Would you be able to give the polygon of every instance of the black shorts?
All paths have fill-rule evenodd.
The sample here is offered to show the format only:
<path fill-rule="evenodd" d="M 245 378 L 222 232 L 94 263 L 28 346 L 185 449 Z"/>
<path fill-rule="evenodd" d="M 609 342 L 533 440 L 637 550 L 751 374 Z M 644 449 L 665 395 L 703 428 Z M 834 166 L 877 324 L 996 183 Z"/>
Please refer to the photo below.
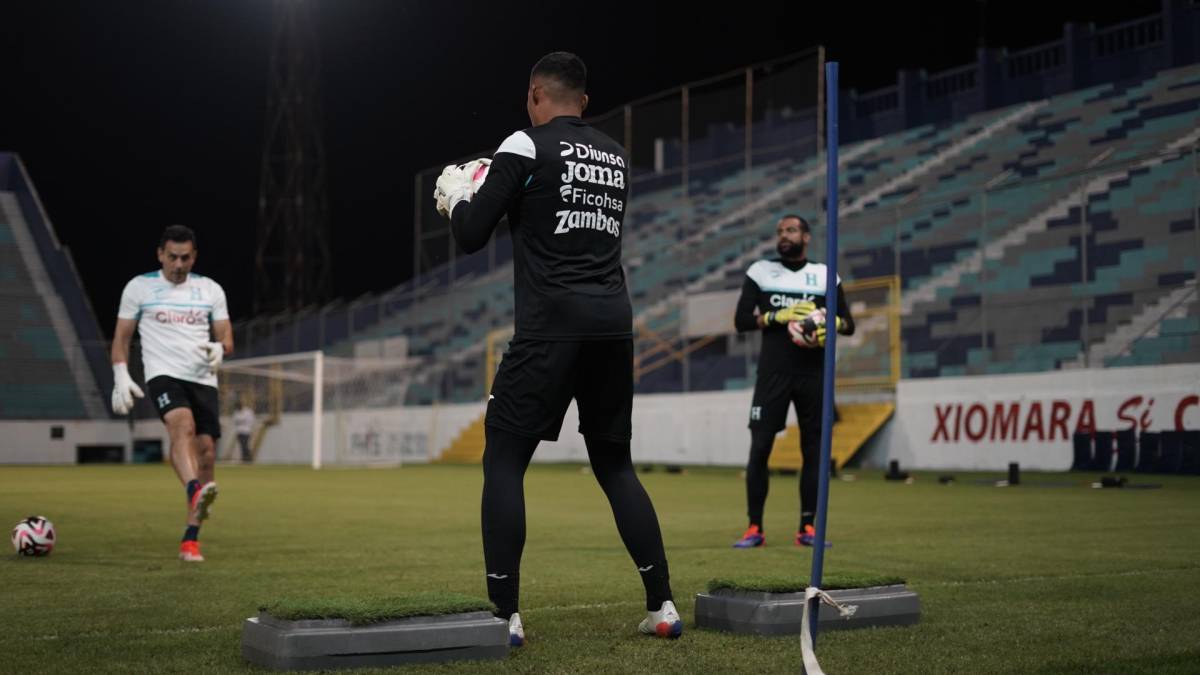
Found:
<path fill-rule="evenodd" d="M 823 373 L 818 371 L 811 374 L 773 373 L 759 373 L 754 390 L 749 422 L 749 429 L 777 432 L 785 428 L 789 403 L 794 404 L 797 412 L 799 426 L 803 428 L 821 424 L 823 389 Z"/>
<path fill-rule="evenodd" d="M 585 436 L 620 442 L 632 440 L 633 344 L 631 339 L 584 341 L 551 341 L 520 339 L 512 341 L 503 357 L 493 384 L 486 414 L 486 425 L 513 433 L 551 441 L 557 440 L 566 411 L 572 398 L 576 399 L 579 415 L 579 432 Z"/>
<path fill-rule="evenodd" d="M 197 435 L 208 435 L 214 438 L 221 437 L 217 388 L 167 376 L 158 376 L 146 382 L 150 399 L 156 408 L 161 419 L 169 412 L 177 408 L 189 408 L 193 415 Z"/>

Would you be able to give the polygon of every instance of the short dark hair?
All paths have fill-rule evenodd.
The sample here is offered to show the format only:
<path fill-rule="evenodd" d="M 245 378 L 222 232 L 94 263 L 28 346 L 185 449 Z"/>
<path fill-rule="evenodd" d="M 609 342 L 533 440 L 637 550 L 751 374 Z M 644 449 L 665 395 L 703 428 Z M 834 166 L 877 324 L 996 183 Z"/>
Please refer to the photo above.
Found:
<path fill-rule="evenodd" d="M 780 220 L 795 219 L 799 221 L 802 231 L 807 233 L 811 233 L 811 227 L 809 222 L 801 216 L 797 214 L 785 214 Z"/>
<path fill-rule="evenodd" d="M 587 78 L 587 70 L 586 66 L 580 57 L 572 53 L 563 51 L 556 51 L 543 56 L 534 66 L 531 73 L 531 79 L 540 76 L 554 79 L 566 89 L 572 92 L 582 93 L 586 92 Z"/>
<path fill-rule="evenodd" d="M 168 241 L 180 243 L 192 242 L 193 246 L 196 247 L 196 236 L 192 229 L 186 226 L 178 224 L 174 224 L 167 227 L 162 233 L 158 248 L 163 249 Z"/>

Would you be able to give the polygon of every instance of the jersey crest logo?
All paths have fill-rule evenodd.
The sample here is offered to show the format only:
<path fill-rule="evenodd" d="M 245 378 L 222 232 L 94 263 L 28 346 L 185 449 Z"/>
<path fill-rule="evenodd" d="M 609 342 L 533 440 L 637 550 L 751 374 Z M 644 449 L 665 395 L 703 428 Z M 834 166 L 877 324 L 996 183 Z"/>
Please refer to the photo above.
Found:
<path fill-rule="evenodd" d="M 195 301 L 201 301 L 201 290 L 198 288 L 191 288 L 191 299 Z"/>

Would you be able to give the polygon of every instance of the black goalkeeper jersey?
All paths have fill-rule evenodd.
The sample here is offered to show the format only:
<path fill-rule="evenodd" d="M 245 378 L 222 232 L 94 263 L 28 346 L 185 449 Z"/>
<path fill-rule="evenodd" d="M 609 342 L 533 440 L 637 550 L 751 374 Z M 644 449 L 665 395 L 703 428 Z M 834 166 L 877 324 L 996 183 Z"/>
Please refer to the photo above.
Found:
<path fill-rule="evenodd" d="M 513 242 L 515 302 L 515 338 L 554 340 L 618 339 L 632 337 L 632 312 L 621 262 L 621 238 L 628 197 L 628 162 L 621 146 L 577 117 L 564 116 L 508 136 L 495 153 L 487 178 L 470 202 L 460 202 L 451 213 L 451 229 L 460 246 L 469 254 L 484 247 L 502 217 L 507 214 Z"/>
<path fill-rule="evenodd" d="M 819 308 L 826 308 L 827 267 L 823 264 L 805 261 L 793 262 L 775 259 L 757 261 L 748 269 L 735 313 L 735 325 L 739 333 L 759 329 L 755 309 L 761 314 L 781 309 L 801 301 L 811 301 Z M 823 370 L 824 348 L 799 347 L 792 342 L 786 326 L 773 324 L 763 329 L 761 352 L 758 365 L 758 373 L 819 373 Z M 847 323 L 846 332 L 851 335 L 854 331 L 854 324 L 839 278 L 837 285 L 837 314 Z"/>

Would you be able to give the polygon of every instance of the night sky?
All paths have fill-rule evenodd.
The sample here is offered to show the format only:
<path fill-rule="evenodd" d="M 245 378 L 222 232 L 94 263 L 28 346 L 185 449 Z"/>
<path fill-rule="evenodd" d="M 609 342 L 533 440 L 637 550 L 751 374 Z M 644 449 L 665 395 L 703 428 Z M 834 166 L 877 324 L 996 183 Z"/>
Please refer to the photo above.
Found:
<path fill-rule="evenodd" d="M 390 288 L 411 275 L 413 176 L 418 170 L 494 146 L 511 132 L 529 125 L 523 106 L 529 69 L 541 54 L 560 49 L 577 52 L 589 66 L 590 113 L 601 113 L 656 91 L 824 44 L 829 59 L 841 61 L 842 87 L 866 91 L 894 83 L 897 68 L 923 68 L 932 72 L 971 62 L 980 43 L 1017 49 L 1058 38 L 1066 21 L 1093 21 L 1099 26 L 1152 14 L 1159 2 L 1089 3 L 1023 2 L 885 3 L 829 3 L 838 9 L 815 14 L 816 3 L 721 3 L 660 6 L 647 2 L 431 2 L 412 0 L 317 0 L 336 296 L 347 298 Z M 110 332 L 121 288 L 131 276 L 157 268 L 154 249 L 163 226 L 178 221 L 197 230 L 200 253 L 196 269 L 224 285 L 235 320 L 248 316 L 251 304 L 259 171 L 264 139 L 272 10 L 269 0 L 169 0 L 78 2 L 3 0 L 0 4 L 0 149 L 20 153 L 62 242 L 71 250 L 104 332 Z"/>

